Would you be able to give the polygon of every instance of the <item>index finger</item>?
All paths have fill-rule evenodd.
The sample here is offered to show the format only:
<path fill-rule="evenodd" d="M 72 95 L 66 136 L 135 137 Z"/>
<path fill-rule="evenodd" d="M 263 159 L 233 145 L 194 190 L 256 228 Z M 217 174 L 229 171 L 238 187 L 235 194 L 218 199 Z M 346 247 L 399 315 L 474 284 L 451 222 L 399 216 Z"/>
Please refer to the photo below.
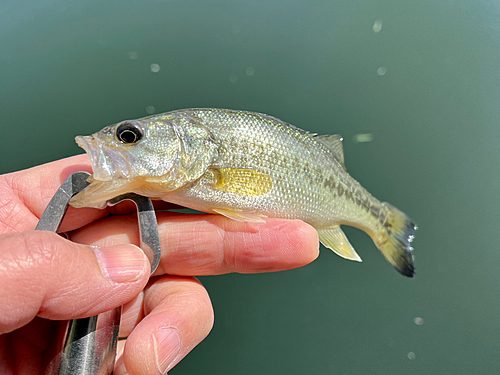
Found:
<path fill-rule="evenodd" d="M 12 232 L 19 232 L 34 229 L 46 206 L 63 181 L 70 175 L 77 171 L 91 171 L 90 162 L 86 155 L 79 155 L 67 158 L 28 169 L 0 176 L 0 229 L 1 233 Z M 69 226 L 76 228 L 86 222 L 90 222 L 106 215 L 95 210 L 88 209 L 81 212 L 81 216 L 69 221 L 76 221 Z M 69 210 L 68 214 L 73 216 Z"/>
<path fill-rule="evenodd" d="M 67 177 L 76 172 L 81 171 L 92 173 L 90 161 L 86 153 L 52 162 L 24 170 L 0 176 L 0 233 L 28 231 L 35 228 L 42 214 L 50 200 L 57 190 Z M 118 208 L 112 207 L 101 210 L 90 208 L 75 209 L 70 206 L 60 229 L 62 232 L 74 230 L 106 216 L 111 212 L 116 212 Z M 126 211 L 133 211 L 134 207 L 131 203 Z"/>

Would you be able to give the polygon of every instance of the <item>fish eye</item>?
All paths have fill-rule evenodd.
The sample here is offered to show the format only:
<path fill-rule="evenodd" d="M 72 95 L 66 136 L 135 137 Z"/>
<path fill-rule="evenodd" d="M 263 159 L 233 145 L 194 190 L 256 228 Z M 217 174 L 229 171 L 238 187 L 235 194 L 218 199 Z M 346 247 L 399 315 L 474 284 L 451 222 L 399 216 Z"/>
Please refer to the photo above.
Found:
<path fill-rule="evenodd" d="M 136 124 L 132 122 L 124 122 L 118 126 L 116 132 L 116 136 L 117 140 L 118 140 L 124 144 L 134 144 L 138 142 L 142 139 L 143 134 L 141 128 Z"/>

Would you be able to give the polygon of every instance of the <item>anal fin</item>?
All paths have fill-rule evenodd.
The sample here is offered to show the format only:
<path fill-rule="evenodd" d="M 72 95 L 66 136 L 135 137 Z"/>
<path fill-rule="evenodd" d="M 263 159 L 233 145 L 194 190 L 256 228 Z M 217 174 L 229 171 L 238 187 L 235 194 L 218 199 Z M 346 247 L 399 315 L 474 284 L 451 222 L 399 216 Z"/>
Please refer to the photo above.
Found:
<path fill-rule="evenodd" d="M 352 246 L 349 242 L 343 231 L 341 230 L 339 224 L 331 227 L 318 229 L 317 230 L 319 237 L 320 242 L 326 247 L 330 249 L 343 258 L 360 262 L 362 261 L 361 259 Z"/>
<path fill-rule="evenodd" d="M 232 210 L 228 209 L 216 208 L 212 208 L 212 211 L 236 221 L 244 222 L 248 222 L 265 223 L 264 217 L 267 216 L 250 213 Z"/>

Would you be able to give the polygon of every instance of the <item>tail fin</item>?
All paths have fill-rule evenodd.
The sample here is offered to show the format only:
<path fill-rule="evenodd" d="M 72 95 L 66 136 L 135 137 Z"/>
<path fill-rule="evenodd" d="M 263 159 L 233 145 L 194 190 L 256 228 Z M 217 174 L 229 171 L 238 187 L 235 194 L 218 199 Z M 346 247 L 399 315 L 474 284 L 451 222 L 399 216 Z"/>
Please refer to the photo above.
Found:
<path fill-rule="evenodd" d="M 410 245 L 414 237 L 414 233 L 417 228 L 416 224 L 405 214 L 388 203 L 384 202 L 383 204 L 388 210 L 388 221 L 382 233 L 377 233 L 374 237 L 374 241 L 376 245 L 390 264 L 399 272 L 403 275 L 409 277 L 413 277 L 415 272 L 413 253 L 413 249 Z"/>

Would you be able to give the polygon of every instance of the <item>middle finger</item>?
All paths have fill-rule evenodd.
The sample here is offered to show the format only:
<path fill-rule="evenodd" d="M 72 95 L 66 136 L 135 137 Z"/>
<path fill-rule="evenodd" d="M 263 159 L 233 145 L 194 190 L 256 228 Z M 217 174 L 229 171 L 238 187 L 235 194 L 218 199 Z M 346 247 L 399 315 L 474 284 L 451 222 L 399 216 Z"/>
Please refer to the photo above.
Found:
<path fill-rule="evenodd" d="M 126 340 L 123 355 L 118 359 L 115 374 L 154 374 L 163 373 L 177 363 L 207 336 L 213 325 L 213 311 L 208 293 L 196 279 L 190 277 L 164 276 L 152 279 L 142 294 L 141 300 L 137 305 L 140 310 L 126 306 L 123 313 L 125 320 L 129 320 L 129 315 L 137 315 L 131 320 L 140 319 L 131 332 L 131 327 L 120 327 L 120 335 L 129 335 Z M 125 371 L 126 364 L 128 372 Z"/>
<path fill-rule="evenodd" d="M 201 214 L 182 214 L 170 212 L 157 212 L 157 217 L 162 248 L 162 257 L 155 275 L 165 274 L 186 275 L 215 275 L 233 272 L 246 273 L 271 272 L 295 268 L 308 264 L 318 256 L 318 238 L 316 230 L 300 220 L 266 219 L 266 223 L 258 223 L 238 222 L 219 215 Z M 110 246 L 122 243 L 139 244 L 139 232 L 136 214 L 107 217 L 71 233 L 70 237 L 73 241 L 89 245 Z"/>

